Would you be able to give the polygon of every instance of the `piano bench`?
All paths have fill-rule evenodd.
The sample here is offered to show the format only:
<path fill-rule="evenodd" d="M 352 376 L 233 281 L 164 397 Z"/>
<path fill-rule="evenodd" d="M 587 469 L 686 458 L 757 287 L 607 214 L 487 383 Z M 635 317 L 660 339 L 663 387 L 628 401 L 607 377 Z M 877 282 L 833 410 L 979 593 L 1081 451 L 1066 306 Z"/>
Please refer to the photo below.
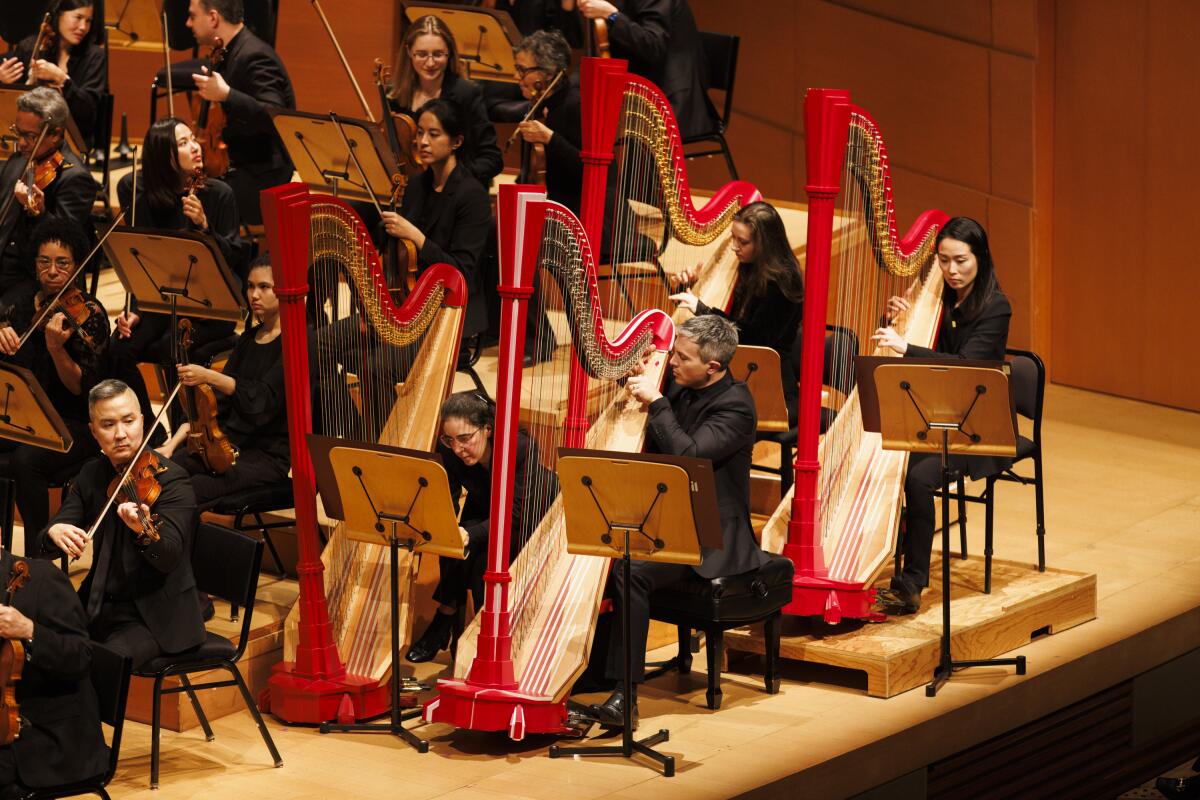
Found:
<path fill-rule="evenodd" d="M 793 563 L 783 556 L 768 554 L 770 560 L 760 568 L 735 576 L 704 579 L 694 574 L 676 585 L 657 590 L 650 596 L 650 618 L 677 626 L 679 646 L 677 657 L 645 675 L 648 680 L 676 668 L 681 675 L 690 672 L 692 657 L 690 644 L 692 631 L 699 630 L 705 633 L 708 672 L 707 706 L 711 709 L 720 709 L 722 697 L 720 682 L 723 654 L 723 631 L 759 622 L 764 622 L 766 656 L 765 689 L 768 694 L 777 694 L 780 685 L 779 664 L 781 609 L 792 600 Z"/>

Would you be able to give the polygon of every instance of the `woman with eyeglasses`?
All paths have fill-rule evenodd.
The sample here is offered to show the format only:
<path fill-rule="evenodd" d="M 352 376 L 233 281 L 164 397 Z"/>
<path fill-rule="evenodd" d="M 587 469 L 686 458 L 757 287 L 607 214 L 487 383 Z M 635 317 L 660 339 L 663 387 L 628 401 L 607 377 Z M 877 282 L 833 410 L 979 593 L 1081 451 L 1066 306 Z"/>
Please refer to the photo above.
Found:
<path fill-rule="evenodd" d="M 415 111 L 431 100 L 441 98 L 450 101 L 457 109 L 466 131 L 461 161 L 486 189 L 503 167 L 503 158 L 497 143 L 495 130 L 488 117 L 481 88 L 474 81 L 459 76 L 459 62 L 455 40 L 448 27 L 437 16 L 427 15 L 414 21 L 405 35 L 403 44 L 398 53 L 389 96 L 393 110 L 415 117 Z"/>
<path fill-rule="evenodd" d="M 439 558 L 440 579 L 433 596 L 439 605 L 432 621 L 418 640 L 413 643 L 405 656 L 408 661 L 417 663 L 429 661 L 449 645 L 470 591 L 476 612 L 483 604 L 483 576 L 487 561 L 492 475 L 493 438 L 495 405 L 476 392 L 461 392 L 449 396 L 441 407 L 442 430 L 437 449 L 448 475 L 451 493 L 460 516 L 460 528 L 468 543 L 466 559 Z M 510 558 L 515 558 L 559 491 L 556 475 L 541 464 L 537 448 L 524 429 L 518 429 L 511 515 L 512 521 Z"/>
<path fill-rule="evenodd" d="M 37 33 L 23 39 L 9 56 L 0 61 L 0 84 L 25 84 L 31 72 L 34 85 L 50 86 L 60 91 L 67 102 L 72 117 L 86 142 L 92 143 L 101 98 L 107 87 L 107 58 L 104 48 L 97 43 L 93 33 L 95 9 L 93 0 L 57 0 L 50 8 L 51 37 L 43 37 L 38 53 L 32 53 L 39 37 Z"/>

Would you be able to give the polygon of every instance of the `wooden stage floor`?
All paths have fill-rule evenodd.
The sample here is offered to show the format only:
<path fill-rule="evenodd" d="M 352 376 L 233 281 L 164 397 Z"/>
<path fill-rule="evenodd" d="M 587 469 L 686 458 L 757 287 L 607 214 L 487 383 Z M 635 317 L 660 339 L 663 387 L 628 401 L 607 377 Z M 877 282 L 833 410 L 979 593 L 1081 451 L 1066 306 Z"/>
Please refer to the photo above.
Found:
<path fill-rule="evenodd" d="M 961 672 L 932 700 L 918 689 L 885 700 L 867 696 L 862 676 L 816 665 L 787 664 L 780 694 L 764 695 L 759 674 L 726 673 L 723 709 L 713 713 L 704 708 L 705 669 L 701 653 L 689 677 L 667 676 L 647 685 L 641 697 L 642 733 L 669 727 L 672 738 L 662 749 L 677 756 L 678 776 L 666 780 L 646 766 L 617 759 L 549 760 L 546 738 L 511 744 L 504 736 L 453 731 L 445 726 L 423 726 L 432 751 L 421 756 L 387 735 L 321 736 L 314 730 L 268 722 L 285 763 L 274 770 L 248 714 L 242 712 L 213 722 L 217 740 L 207 744 L 199 730 L 163 734 L 161 790 L 149 791 L 149 726 L 127 723 L 120 770 L 111 792 L 122 798 L 231 798 L 235 797 L 344 798 L 624 798 L 845 797 L 864 791 L 1082 699 L 1200 646 L 1200 455 L 1200 415 L 1054 386 L 1048 392 L 1044 431 L 1047 453 L 1047 554 L 1050 567 L 1098 574 L 1099 618 L 1020 648 L 1030 667 L 1022 678 L 998 667 Z M 998 491 L 996 557 L 1030 564 L 1036 560 L 1032 490 L 1005 484 Z M 982 512 L 970 525 L 971 551 L 982 553 Z"/>

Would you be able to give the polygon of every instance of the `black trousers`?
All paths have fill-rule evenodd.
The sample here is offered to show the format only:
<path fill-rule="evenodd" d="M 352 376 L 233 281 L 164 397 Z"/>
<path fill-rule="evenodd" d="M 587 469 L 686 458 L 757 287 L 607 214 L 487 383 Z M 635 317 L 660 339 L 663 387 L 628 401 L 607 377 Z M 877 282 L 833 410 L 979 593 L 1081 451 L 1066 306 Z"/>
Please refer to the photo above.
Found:
<path fill-rule="evenodd" d="M 465 559 L 456 559 L 443 556 L 439 557 L 440 577 L 432 598 L 440 604 L 460 609 L 464 608 L 469 590 L 477 614 L 483 607 L 483 580 L 487 559 L 487 547 L 469 550 Z"/>
<path fill-rule="evenodd" d="M 910 593 L 928 586 L 932 546 L 935 526 L 935 505 L 933 493 L 941 487 L 941 456 L 936 453 L 922 453 L 911 455 L 905 485 L 905 535 L 903 543 L 903 566 L 899 579 Z M 951 472 L 967 472 L 973 457 L 951 454 L 948 462 Z"/>
<path fill-rule="evenodd" d="M 89 634 L 94 641 L 101 643 L 120 654 L 130 656 L 135 670 L 164 653 L 132 601 L 111 599 L 105 596 L 98 615 L 89 625 Z"/>
<path fill-rule="evenodd" d="M 171 459 L 189 472 L 198 507 L 202 511 L 213 505 L 223 497 L 231 493 L 277 482 L 287 477 L 288 468 L 262 451 L 254 450 L 240 451 L 236 463 L 222 475 L 208 473 L 202 461 L 182 447 Z"/>
<path fill-rule="evenodd" d="M 38 535 L 49 523 L 49 489 L 52 482 L 69 477 L 89 458 L 99 452 L 99 448 L 86 423 L 68 419 L 64 420 L 73 439 L 72 449 L 63 453 L 5 439 L 0 441 L 0 476 L 12 482 L 17 508 L 20 512 L 24 529 L 24 555 L 32 557 L 35 553 L 35 543 Z"/>
<path fill-rule="evenodd" d="M 644 680 L 646 648 L 650 618 L 649 596 L 657 589 L 672 585 L 686 578 L 693 573 L 692 567 L 685 565 L 633 561 L 630 570 L 629 597 L 633 681 L 638 684 Z M 605 669 L 605 677 L 616 680 L 624 677 L 625 659 L 622 643 L 623 610 L 621 605 L 622 599 L 622 564 L 615 559 L 611 579 L 613 587 L 614 613 L 610 614 L 609 646 Z"/>

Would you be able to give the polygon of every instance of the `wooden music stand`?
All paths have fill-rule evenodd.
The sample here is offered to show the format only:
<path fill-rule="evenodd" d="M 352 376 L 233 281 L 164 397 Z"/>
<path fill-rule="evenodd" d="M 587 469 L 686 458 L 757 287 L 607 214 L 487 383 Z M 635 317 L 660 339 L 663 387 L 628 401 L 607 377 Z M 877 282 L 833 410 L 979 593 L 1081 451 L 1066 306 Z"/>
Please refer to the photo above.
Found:
<path fill-rule="evenodd" d="M 7 439 L 62 453 L 68 452 L 73 445 L 73 439 L 68 429 L 35 377 L 28 369 L 10 363 L 0 363 L 0 438 Z"/>
<path fill-rule="evenodd" d="M 739 345 L 728 367 L 730 374 L 736 379 L 745 382 L 755 402 L 757 413 L 757 432 L 783 433 L 790 429 L 788 411 L 782 389 L 780 354 L 771 347 L 744 345 Z"/>
<path fill-rule="evenodd" d="M 856 359 L 860 388 L 870 383 L 875 391 L 861 394 L 864 428 L 882 433 L 882 449 L 941 453 L 942 509 L 942 627 L 940 660 L 925 694 L 932 698 L 955 669 L 983 666 L 1014 666 L 1018 675 L 1026 674 L 1026 657 L 955 661 L 951 656 L 950 585 L 950 499 L 950 473 L 948 461 L 949 453 L 1013 457 L 1016 452 L 1016 424 L 1006 365 L 1001 362 L 950 362 L 944 359 L 919 359 L 866 357 Z"/>
<path fill-rule="evenodd" d="M 330 114 L 322 115 L 283 109 L 269 109 L 277 132 L 302 181 L 315 191 L 329 191 L 332 195 L 349 201 L 388 202 L 392 194 L 394 176 L 398 171 L 394 156 L 377 123 Z"/>
<path fill-rule="evenodd" d="M 16 150 L 16 140 L 11 131 L 11 126 L 15 124 L 16 102 L 18 97 L 28 92 L 32 87 L 24 88 L 0 88 L 0 161 L 9 159 Z M 88 145 L 72 117 L 68 114 L 65 126 L 66 137 L 74 152 L 82 159 L 92 148 Z"/>
<path fill-rule="evenodd" d="M 408 24 L 425 15 L 433 15 L 442 20 L 450 30 L 458 46 L 459 61 L 467 65 L 467 77 L 477 80 L 517 83 L 514 49 L 523 37 L 508 12 L 493 9 L 465 7 L 461 5 L 438 3 L 406 3 L 404 13 Z"/>
<path fill-rule="evenodd" d="M 562 448 L 557 467 L 562 493 L 569 552 L 622 559 L 622 641 L 625 657 L 623 685 L 626 699 L 621 745 L 602 746 L 550 746 L 549 757 L 619 755 L 629 759 L 637 752 L 662 764 L 664 777 L 674 776 L 675 758 L 656 751 L 653 746 L 670 738 L 667 728 L 641 740 L 634 740 L 632 716 L 633 698 L 631 632 L 628 588 L 631 560 L 700 565 L 702 547 L 720 549 L 722 542 L 711 463 L 704 459 L 568 449 Z"/>
<path fill-rule="evenodd" d="M 427 552 L 461 559 L 465 557 L 466 540 L 458 524 L 445 470 L 438 455 L 414 450 L 364 443 L 351 446 L 338 439 L 309 435 L 309 447 L 315 469 L 318 489 L 325 501 L 326 514 L 345 521 L 347 537 L 357 541 L 390 547 L 390 568 L 392 657 L 391 713 L 388 722 L 348 724 L 321 723 L 320 733 L 385 731 L 397 736 L 423 754 L 428 751 L 428 743 L 403 726 L 403 721 L 421 715 L 422 709 L 401 712 L 401 679 L 396 671 L 401 659 L 399 550 L 403 548 L 414 554 Z M 410 590 L 414 575 L 409 571 Z"/>

